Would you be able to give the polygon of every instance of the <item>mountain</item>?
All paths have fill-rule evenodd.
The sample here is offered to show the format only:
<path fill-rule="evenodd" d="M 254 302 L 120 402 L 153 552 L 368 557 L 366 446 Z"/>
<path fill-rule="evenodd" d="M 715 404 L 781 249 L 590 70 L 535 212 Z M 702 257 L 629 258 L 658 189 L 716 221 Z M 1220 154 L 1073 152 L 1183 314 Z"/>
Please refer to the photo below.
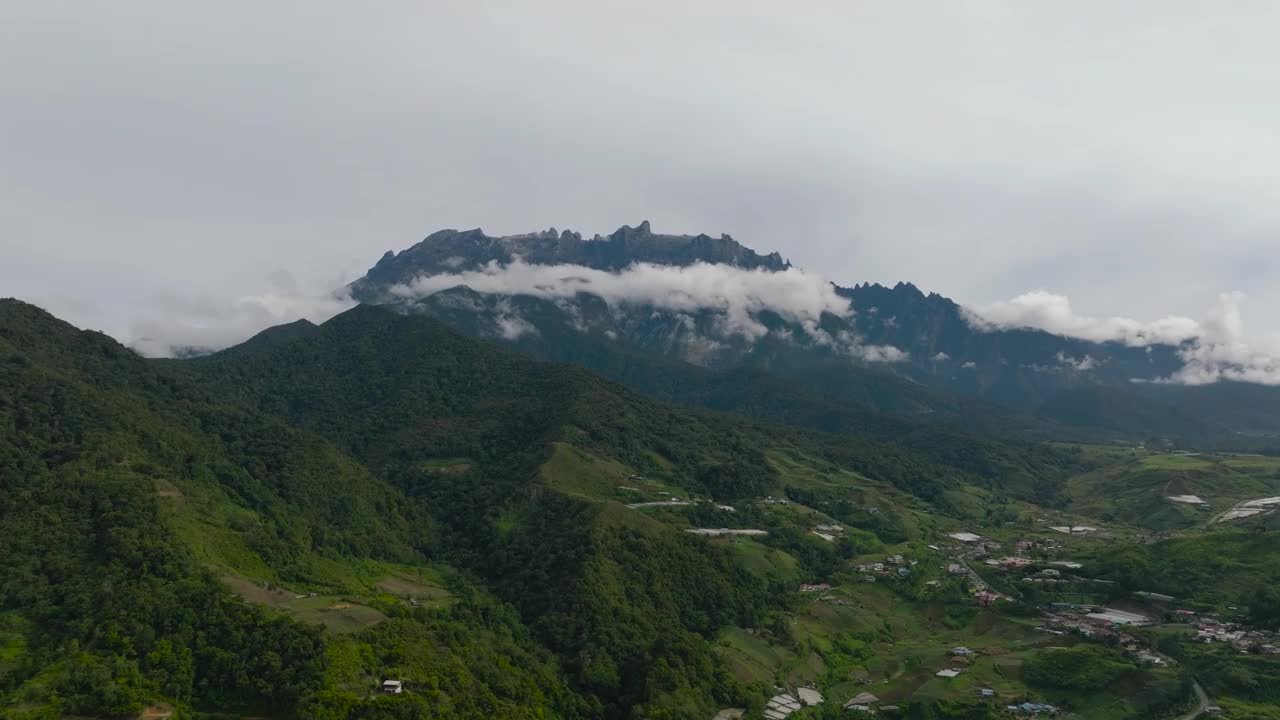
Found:
<path fill-rule="evenodd" d="M 791 285 L 764 285 L 761 273 L 796 280 L 779 254 L 762 255 L 725 237 L 656 235 L 647 222 L 588 240 L 566 230 L 492 238 L 479 230 L 438 232 L 399 254 L 390 252 L 348 290 L 358 300 L 431 315 L 468 334 L 508 343 L 538 357 L 575 362 L 650 393 L 647 383 L 631 379 L 626 368 L 669 360 L 710 370 L 753 370 L 843 404 L 891 415 L 1003 431 L 1021 425 L 1030 436 L 1144 440 L 1158 438 L 1180 443 L 1266 447 L 1280 434 L 1280 388 L 1248 386 L 1249 391 L 1234 391 L 1228 383 L 1195 388 L 1154 382 L 1170 376 L 1182 367 L 1181 347 L 1156 344 L 1143 347 L 1079 340 L 1029 328 L 993 328 L 953 301 L 910 284 L 826 286 L 813 279 Z M 583 272 L 635 273 L 637 267 L 652 269 L 625 277 L 626 292 L 611 286 L 607 277 Z M 792 309 L 828 292 L 821 306 Z M 1236 396 L 1252 393 L 1248 410 L 1241 410 Z"/>
<path fill-rule="evenodd" d="M 0 528 L 8 540 L 0 567 L 0 706 L 46 712 L 132 718 L 146 705 L 281 716 L 372 717 L 389 710 L 368 689 L 393 673 L 413 679 L 416 692 L 394 707 L 429 707 L 434 717 L 555 717 L 706 716 L 765 691 L 727 676 L 711 642 L 724 628 L 765 626 L 792 607 L 795 581 L 829 579 L 841 561 L 839 548 L 808 533 L 811 522 L 848 522 L 869 543 L 902 542 L 947 516 L 996 498 L 1063 481 L 1072 453 L 1033 446 L 1001 450 L 1003 460 L 974 463 L 961 439 L 930 454 L 868 439 L 793 430 L 654 401 L 571 365 L 544 363 L 456 333 L 433 319 L 362 305 L 317 327 L 303 322 L 269 330 L 238 347 L 194 360 L 145 361 L 100 333 L 80 331 L 27 304 L 4 300 L 0 306 Z M 739 549 L 681 533 L 694 522 L 715 527 L 766 526 L 770 536 Z M 804 497 L 834 514 L 767 513 L 754 502 L 768 495 Z M 685 514 L 628 509 L 627 503 L 689 497 Z M 713 502 L 745 504 L 734 514 Z"/>
<path fill-rule="evenodd" d="M 1008 673 L 995 652 L 1038 668 L 1060 661 L 1029 620 L 1055 589 L 987 575 L 1010 599 L 1000 609 L 975 606 L 972 581 L 946 569 L 963 552 L 948 535 L 973 530 L 1007 543 L 1053 534 L 1045 525 L 1098 522 L 1102 537 L 1067 537 L 1069 551 L 1097 559 L 1095 572 L 1133 589 L 1183 587 L 1183 568 L 1158 567 L 1161 547 L 1111 541 L 1137 532 L 1123 518 L 1162 498 L 1164 483 L 1207 495 L 1217 508 L 1274 486 L 1274 461 L 1244 457 L 1176 468 L 1195 459 L 1134 449 L 1062 448 L 850 411 L 753 369 L 720 371 L 674 363 L 642 369 L 648 355 L 626 356 L 648 384 L 703 395 L 700 404 L 755 405 L 784 425 L 658 400 L 573 365 L 547 362 L 457 332 L 430 317 L 365 304 L 322 323 L 283 325 L 217 354 L 180 360 L 145 360 L 101 334 L 79 330 L 28 304 L 0 300 L 0 670 L 0 710 L 6 717 L 391 718 L 661 718 L 701 720 L 733 707 L 758 720 L 774 695 L 820 689 L 828 703 L 796 717 L 832 716 L 873 677 L 880 695 L 926 717 L 997 718 L 1003 706 L 974 698 L 972 683 L 995 684 L 1001 693 L 1134 720 L 1180 705 L 1189 688 L 1176 670 L 1140 668 L 1109 649 L 1111 684 L 1085 693 L 1050 674 Z M 1274 540 L 1263 526 L 1249 563 L 1206 563 L 1208 548 L 1244 546 L 1246 530 L 1192 531 L 1178 548 L 1192 574 L 1213 571 L 1227 590 L 1196 590 L 1197 602 L 1249 603 L 1252 616 L 1271 618 L 1271 606 L 1248 594 L 1274 577 Z M 924 687 L 957 644 L 991 651 L 970 665 L 971 683 Z M 1093 506 L 1123 478 L 1140 478 L 1122 507 Z M 1224 675 L 1221 692 L 1263 700 L 1266 690 L 1232 687 Z M 383 695 L 382 681 L 403 679 L 403 695 Z M 1259 658 L 1250 671 L 1271 678 L 1270 662 Z"/>
<path fill-rule="evenodd" d="M 651 232 L 649 221 L 644 221 L 635 228 L 624 226 L 607 237 L 597 236 L 585 241 L 580 233 L 567 231 L 557 234 L 554 228 L 541 232 L 493 238 L 476 229 L 467 231 L 443 230 L 432 234 L 422 242 L 399 254 L 388 251 L 364 278 L 355 282 L 351 288 L 353 297 L 362 301 L 372 301 L 388 286 L 422 274 L 435 274 L 482 267 L 490 263 L 509 264 L 519 257 L 530 263 L 546 265 L 577 265 L 607 270 L 620 270 L 636 262 L 670 265 L 685 265 L 695 262 L 720 263 L 751 269 L 783 270 L 790 266 L 778 253 L 761 256 L 725 235 L 715 238 L 705 235 L 664 235 Z"/>

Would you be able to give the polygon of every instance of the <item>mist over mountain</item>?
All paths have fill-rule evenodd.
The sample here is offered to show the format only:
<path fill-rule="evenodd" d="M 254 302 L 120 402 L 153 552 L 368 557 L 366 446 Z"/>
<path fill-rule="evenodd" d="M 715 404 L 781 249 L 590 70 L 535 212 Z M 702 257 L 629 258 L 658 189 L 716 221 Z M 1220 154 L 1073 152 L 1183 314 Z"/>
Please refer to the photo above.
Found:
<path fill-rule="evenodd" d="M 1269 359 L 1233 361 L 1241 330 L 1217 333 L 1225 342 L 1208 337 L 1216 326 L 1176 317 L 1146 325 L 1120 318 L 1078 318 L 1056 297 L 1032 294 L 1001 307 L 975 310 L 909 283 L 839 285 L 820 274 L 792 266 L 777 253 L 763 254 L 724 236 L 658 234 L 645 222 L 588 240 L 565 230 L 493 238 L 480 231 L 441 230 L 401 253 L 390 252 L 349 288 L 353 299 L 433 315 L 470 334 L 511 343 L 541 357 L 577 362 L 609 375 L 609 354 L 641 353 L 713 370 L 754 368 L 839 397 L 843 385 L 866 385 L 868 376 L 889 387 L 929 387 L 943 394 L 993 402 L 1013 412 L 1057 422 L 1137 436 L 1234 436 L 1280 432 L 1280 412 L 1225 413 L 1216 398 L 1231 391 L 1232 380 L 1271 381 Z M 916 402 L 909 414 L 937 413 L 946 402 Z M 1254 382 L 1258 397 L 1280 399 L 1278 389 Z M 1104 423 L 1097 415 L 1098 402 L 1112 409 Z M 885 403 L 902 413 L 902 403 Z M 898 396 L 921 395 L 900 389 Z"/>

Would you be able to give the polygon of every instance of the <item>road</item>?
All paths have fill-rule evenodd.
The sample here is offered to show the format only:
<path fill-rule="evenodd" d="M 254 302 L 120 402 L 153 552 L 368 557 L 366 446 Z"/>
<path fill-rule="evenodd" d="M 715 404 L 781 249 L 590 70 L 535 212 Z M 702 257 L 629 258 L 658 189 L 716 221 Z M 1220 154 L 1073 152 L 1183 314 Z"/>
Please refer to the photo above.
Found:
<path fill-rule="evenodd" d="M 1182 715 L 1178 716 L 1175 720 L 1194 720 L 1203 714 L 1210 703 L 1208 696 L 1198 682 L 1193 681 L 1193 689 L 1197 697 L 1197 706 L 1192 710 Z"/>

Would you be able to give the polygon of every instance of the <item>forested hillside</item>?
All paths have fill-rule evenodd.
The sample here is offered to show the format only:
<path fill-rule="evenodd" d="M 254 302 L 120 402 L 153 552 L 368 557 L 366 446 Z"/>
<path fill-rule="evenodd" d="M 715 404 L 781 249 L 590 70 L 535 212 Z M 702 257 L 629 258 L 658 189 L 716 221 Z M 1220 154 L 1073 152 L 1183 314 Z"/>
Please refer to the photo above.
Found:
<path fill-rule="evenodd" d="M 833 413 L 824 433 L 808 419 L 764 412 L 779 424 L 654 400 L 571 365 L 547 363 L 454 332 L 434 319 L 361 306 L 318 326 L 295 322 L 211 357 L 178 361 L 144 361 L 102 334 L 77 330 L 30 305 L 7 300 L 0 305 L 0 514 L 0 708 L 12 717 L 138 717 L 141 712 L 354 720 L 366 718 L 710 718 L 723 708 L 742 707 L 757 719 L 775 686 L 814 682 L 852 694 L 853 682 L 909 646 L 914 658 L 888 691 L 911 699 L 919 662 L 933 664 L 938 635 L 981 644 L 989 630 L 1014 639 L 1018 664 L 1045 665 L 1025 604 L 978 615 L 959 581 L 939 570 L 934 555 L 952 532 L 976 525 L 1007 539 L 1068 518 L 1145 464 L 1212 462 L 1114 449 L 1051 447 L 907 425 L 880 427 L 870 418 Z M 1090 576 L 1113 580 L 1118 592 L 1175 587 L 1189 580 L 1239 589 L 1203 595 L 1203 603 L 1243 602 L 1266 623 L 1274 598 L 1249 591 L 1275 574 L 1264 537 L 1219 534 L 1183 545 L 1091 546 Z M 1105 697 L 1130 718 L 1177 703 L 1186 686 L 1173 675 L 1127 670 Z M 910 702 L 918 711 L 988 718 L 994 709 L 937 688 Z M 1242 495 L 1265 489 L 1270 465 L 1248 457 L 1212 461 L 1262 478 L 1237 488 Z M 1214 566 L 1196 543 L 1224 542 L 1257 561 Z M 1027 676 L 1007 688 L 1041 697 L 1069 691 Z M 403 678 L 411 691 L 387 697 L 376 690 L 388 678 Z M 1010 600 L 1043 598 L 1043 592 L 1003 584 Z M 824 603 L 798 591 L 802 582 L 832 588 Z M 1206 475 L 1193 490 L 1228 492 L 1215 475 Z M 866 575 L 888 556 L 905 572 Z M 1186 560 L 1173 569 L 1155 557 L 1166 550 Z M 672 387 L 697 388 L 687 377 L 675 376 Z M 728 380 L 707 392 L 735 394 Z M 768 403 L 769 391 L 740 395 Z"/>
<path fill-rule="evenodd" d="M 331 702 L 347 702 L 327 680 L 327 642 L 317 628 L 239 600 L 218 579 L 235 571 L 256 572 L 260 580 L 319 587 L 326 566 L 365 558 L 404 563 L 421 563 L 432 551 L 436 527 L 428 515 L 329 443 L 202 387 L 158 374 L 156 369 L 102 334 L 76 330 L 29 305 L 0 302 L 0 527 L 5 552 L 0 555 L 0 692 L 7 715 L 133 717 L 148 703 L 166 701 L 180 707 L 289 716 L 319 712 Z M 572 712 L 573 706 L 555 691 L 556 665 L 531 644 L 524 660 L 516 655 L 501 682 L 487 686 L 488 710 Z M 524 642 L 514 619 L 515 640 L 473 640 L 467 645 L 501 651 Z M 461 618 L 490 602 L 481 598 L 447 611 Z M 451 679 L 484 686 L 470 668 L 459 668 Z M 421 619 L 422 633 L 449 621 L 447 614 Z M 233 521 L 187 511 L 214 506 Z M 436 716 L 476 717 L 461 711 Z"/>
<path fill-rule="evenodd" d="M 917 458 L 883 443 L 764 429 L 722 414 L 696 413 L 644 399 L 573 367 L 544 364 L 459 336 L 426 318 L 404 318 L 376 308 L 359 308 L 319 328 L 281 328 L 212 359 L 167 364 L 144 361 L 101 334 L 77 330 L 31 306 L 8 300 L 0 308 L 4 478 L 0 518 L 8 543 L 2 565 L 4 655 L 0 671 L 7 702 L 29 714 L 74 713 L 125 718 L 158 701 L 194 708 L 347 718 L 440 699 L 422 691 L 395 703 L 367 700 L 361 688 L 407 660 L 389 649 L 415 633 L 438 647 L 415 671 L 490 701 L 562 716 L 623 717 L 643 706 L 651 716 L 694 717 L 746 693 L 726 672 L 707 642 L 721 626 L 758 624 L 787 607 L 793 590 L 748 572 L 729 554 L 655 520 L 555 487 L 561 478 L 542 470 L 557 443 L 567 443 L 684 490 L 724 500 L 784 492 L 788 486 L 765 450 L 787 444 L 927 498 L 960 484 L 1003 481 Z M 465 569 L 446 584 L 456 600 L 428 609 L 381 594 L 378 573 L 420 574 L 428 563 Z M 317 590 L 334 607 L 365 607 L 351 640 L 316 631 L 312 617 L 331 625 L 356 610 L 328 616 L 299 608 L 280 587 Z M 519 658 L 500 681 L 439 660 L 494 653 Z M 382 629 L 381 616 L 419 627 L 394 635 Z M 459 646 L 448 628 L 466 629 L 470 640 Z M 459 717 L 470 716 L 467 703 L 450 703 Z"/>

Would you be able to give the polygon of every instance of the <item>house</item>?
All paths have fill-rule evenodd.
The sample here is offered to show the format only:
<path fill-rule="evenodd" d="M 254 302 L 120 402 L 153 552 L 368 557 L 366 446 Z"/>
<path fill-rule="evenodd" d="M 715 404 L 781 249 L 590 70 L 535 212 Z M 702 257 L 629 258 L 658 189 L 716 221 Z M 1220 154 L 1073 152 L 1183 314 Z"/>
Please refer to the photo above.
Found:
<path fill-rule="evenodd" d="M 886 560 L 889 564 L 897 565 L 901 565 L 904 563 L 904 559 L 903 555 L 899 554 L 895 554 L 887 557 Z"/>
<path fill-rule="evenodd" d="M 382 693 L 389 694 L 397 695 L 403 693 L 403 681 L 399 680 L 385 680 L 382 684 Z"/>
<path fill-rule="evenodd" d="M 800 585 L 799 591 L 803 593 L 824 592 L 831 590 L 831 585 L 826 583 L 821 583 L 819 584 L 804 584 Z"/>
<path fill-rule="evenodd" d="M 823 696 L 816 689 L 809 687 L 799 687 L 796 691 L 800 701 L 805 705 L 810 706 L 822 704 L 824 700 Z"/>
<path fill-rule="evenodd" d="M 980 698 L 993 698 L 997 695 L 994 690 L 990 688 L 982 688 L 977 691 Z"/>
<path fill-rule="evenodd" d="M 935 674 L 937 677 L 950 678 L 954 678 L 961 674 L 962 670 L 960 669 L 948 668 L 946 669 L 940 670 Z"/>
<path fill-rule="evenodd" d="M 858 705 L 864 708 L 863 712 L 869 711 L 872 704 L 879 702 L 879 698 L 873 694 L 868 692 L 863 692 L 848 700 L 844 705 L 844 709 L 856 710 Z"/>
<path fill-rule="evenodd" d="M 801 708 L 801 702 L 788 693 L 782 693 L 768 700 L 764 714 L 770 720 L 782 720 L 788 716 Z"/>
<path fill-rule="evenodd" d="M 1007 710 L 1014 713 L 1035 715 L 1044 714 L 1054 714 L 1058 711 L 1055 706 L 1039 703 L 1025 702 L 1019 705 L 1013 705 L 1007 706 Z"/>
<path fill-rule="evenodd" d="M 1216 716 L 1222 714 L 1222 707 L 1214 705 L 1210 705 L 1205 708 L 1206 715 L 1207 714 Z"/>
<path fill-rule="evenodd" d="M 954 656 L 969 656 L 975 653 L 974 651 L 967 647 L 963 646 L 958 646 L 951 649 L 951 654 Z"/>

